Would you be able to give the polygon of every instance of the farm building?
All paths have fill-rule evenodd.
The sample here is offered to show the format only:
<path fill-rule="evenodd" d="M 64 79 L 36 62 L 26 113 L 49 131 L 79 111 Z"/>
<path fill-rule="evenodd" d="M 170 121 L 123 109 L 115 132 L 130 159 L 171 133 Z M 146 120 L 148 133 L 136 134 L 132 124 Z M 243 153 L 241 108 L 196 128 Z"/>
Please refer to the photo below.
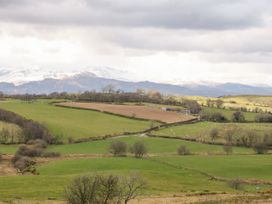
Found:
<path fill-rule="evenodd" d="M 187 109 L 173 108 L 167 107 L 163 107 L 162 110 L 165 111 L 171 111 L 183 114 L 188 115 L 192 114 L 191 113 L 191 111 Z"/>

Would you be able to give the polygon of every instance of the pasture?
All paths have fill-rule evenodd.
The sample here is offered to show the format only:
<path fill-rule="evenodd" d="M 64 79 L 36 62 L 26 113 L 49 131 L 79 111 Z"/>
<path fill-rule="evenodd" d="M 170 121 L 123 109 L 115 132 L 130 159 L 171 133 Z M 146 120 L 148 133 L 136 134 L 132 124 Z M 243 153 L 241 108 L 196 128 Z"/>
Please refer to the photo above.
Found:
<path fill-rule="evenodd" d="M 227 120 L 231 121 L 232 119 L 232 115 L 235 111 L 230 110 L 226 109 L 213 108 L 209 107 L 202 107 L 202 109 L 204 112 L 211 113 L 220 113 L 224 116 L 225 116 Z M 248 112 L 243 112 L 243 116 L 244 115 L 246 121 L 251 121 L 249 122 L 255 121 L 255 119 L 256 113 Z"/>
<path fill-rule="evenodd" d="M 102 112 L 106 112 L 115 114 L 129 117 L 142 119 L 158 121 L 166 123 L 172 123 L 190 120 L 191 119 L 193 119 L 193 117 L 188 115 L 186 115 L 171 111 L 166 111 L 162 110 L 162 108 L 157 106 L 137 105 L 123 105 L 115 104 L 97 103 L 93 103 L 73 102 L 63 102 L 65 103 L 60 103 L 56 105 L 62 106 L 78 108 L 93 110 L 97 110 Z"/>
<path fill-rule="evenodd" d="M 140 121 L 108 114 L 89 110 L 90 111 L 83 110 L 59 107 L 49 104 L 49 101 L 45 100 L 42 100 L 31 103 L 29 103 L 17 100 L 11 100 L 9 101 L 0 102 L 0 108 L 12 111 L 25 117 L 39 122 L 47 127 L 51 133 L 59 137 L 65 141 L 70 137 L 74 139 L 88 138 L 101 136 L 111 134 L 121 134 L 125 132 L 135 132 L 144 130 L 150 128 L 151 122 L 149 121 Z"/>
<path fill-rule="evenodd" d="M 272 124 L 268 123 L 225 123 L 205 122 L 200 122 L 186 125 L 182 125 L 171 127 L 152 132 L 153 135 L 161 136 L 178 137 L 192 139 L 194 139 L 198 141 L 211 142 L 210 133 L 212 129 L 217 129 L 219 132 L 219 136 L 220 137 L 216 138 L 216 141 L 224 143 L 224 133 L 229 129 L 234 129 L 236 133 L 235 134 L 234 136 L 238 138 L 244 135 L 244 131 L 252 130 L 255 131 L 261 136 L 263 136 L 265 132 L 266 133 L 270 134 L 272 131 Z"/>
<path fill-rule="evenodd" d="M 64 155 L 73 154 L 108 154 L 108 148 L 112 142 L 117 141 L 121 141 L 127 143 L 129 147 L 136 142 L 140 141 L 145 144 L 150 155 L 161 155 L 159 156 L 168 155 L 176 155 L 178 147 L 182 145 L 186 146 L 192 154 L 225 154 L 221 145 L 211 145 L 194 142 L 187 141 L 174 139 L 154 138 L 139 136 L 125 136 L 123 137 L 97 141 L 87 142 L 75 144 L 55 145 L 50 146 L 47 151 L 59 152 Z M 233 150 L 233 154 L 252 154 L 254 151 L 248 148 L 236 147 Z"/>

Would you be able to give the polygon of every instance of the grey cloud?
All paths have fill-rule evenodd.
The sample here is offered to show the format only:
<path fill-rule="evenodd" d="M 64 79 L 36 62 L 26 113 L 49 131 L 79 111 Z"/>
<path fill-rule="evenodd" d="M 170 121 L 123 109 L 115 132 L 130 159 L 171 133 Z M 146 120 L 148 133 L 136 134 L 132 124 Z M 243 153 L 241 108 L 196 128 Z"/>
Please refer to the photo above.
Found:
<path fill-rule="evenodd" d="M 272 2 L 268 0 L 260 0 L 256 1 L 248 0 L 159 0 L 139 0 L 135 1 L 123 0 L 68 0 L 57 1 L 49 0 L 44 1 L 30 0 L 22 0 L 23 4 L 18 0 L 0 0 L 0 22 L 7 21 L 16 22 L 60 25 L 95 26 L 141 27 L 165 28 L 180 29 L 213 29 L 211 30 L 242 28 L 261 26 L 264 22 L 263 16 L 269 14 Z"/>

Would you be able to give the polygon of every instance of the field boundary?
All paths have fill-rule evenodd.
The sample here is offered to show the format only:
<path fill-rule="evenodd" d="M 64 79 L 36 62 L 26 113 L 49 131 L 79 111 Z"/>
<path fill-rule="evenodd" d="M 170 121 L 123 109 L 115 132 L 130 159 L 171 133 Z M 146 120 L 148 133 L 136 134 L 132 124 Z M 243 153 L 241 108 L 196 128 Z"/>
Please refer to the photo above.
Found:
<path fill-rule="evenodd" d="M 179 125 L 186 124 L 193 124 L 197 122 L 201 122 L 202 121 L 196 118 L 186 121 L 182 121 L 175 123 L 169 123 L 156 126 L 155 127 L 140 131 L 132 132 L 124 132 L 120 134 L 110 134 L 102 136 L 91 137 L 87 138 L 80 138 L 74 141 L 74 143 L 79 143 L 91 141 L 105 140 L 111 138 L 113 138 L 126 135 L 129 136 L 129 135 L 144 134 L 148 135 L 147 133 L 154 131 L 159 130 L 163 128 L 166 128 Z M 173 139 L 172 137 L 171 139 Z"/>
<path fill-rule="evenodd" d="M 222 182 L 228 182 L 233 180 L 235 179 L 229 179 L 221 177 L 215 176 L 206 172 L 201 171 L 196 169 L 186 167 L 178 165 L 171 164 L 167 162 L 163 161 L 155 160 L 157 159 L 152 159 L 149 157 L 148 159 L 155 162 L 166 165 L 170 167 L 182 170 L 192 171 L 200 174 L 206 177 L 210 180 Z M 268 185 L 272 185 L 272 181 L 267 181 L 255 179 L 239 179 L 239 180 L 242 184 L 255 185 L 261 185 L 259 184 Z"/>

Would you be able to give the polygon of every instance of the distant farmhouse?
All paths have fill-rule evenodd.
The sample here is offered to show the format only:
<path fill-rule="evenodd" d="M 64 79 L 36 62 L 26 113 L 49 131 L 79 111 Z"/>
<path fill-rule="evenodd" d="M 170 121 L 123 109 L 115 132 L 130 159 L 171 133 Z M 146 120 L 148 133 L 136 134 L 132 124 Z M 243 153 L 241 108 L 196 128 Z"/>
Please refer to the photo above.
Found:
<path fill-rule="evenodd" d="M 162 107 L 162 110 L 165 111 L 171 111 L 186 115 L 190 115 L 191 113 L 191 111 L 187 109 L 175 108 L 166 107 Z"/>

